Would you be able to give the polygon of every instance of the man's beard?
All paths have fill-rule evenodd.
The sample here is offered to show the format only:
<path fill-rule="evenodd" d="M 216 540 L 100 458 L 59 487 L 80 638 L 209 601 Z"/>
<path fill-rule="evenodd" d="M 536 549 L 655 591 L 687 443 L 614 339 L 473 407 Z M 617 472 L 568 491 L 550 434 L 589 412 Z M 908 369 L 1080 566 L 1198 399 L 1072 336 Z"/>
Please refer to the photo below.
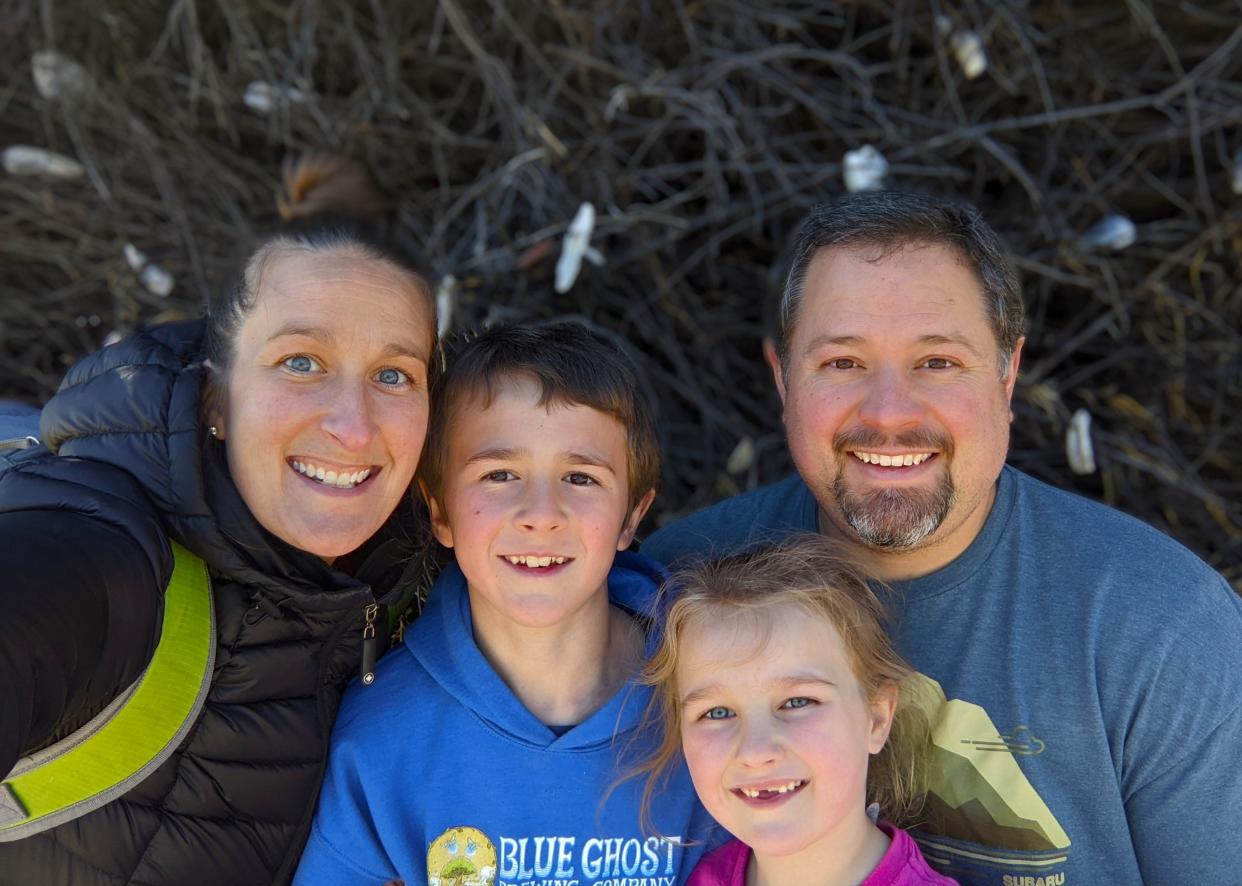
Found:
<path fill-rule="evenodd" d="M 840 466 L 831 487 L 831 495 L 841 516 L 862 542 L 871 547 L 892 550 L 908 550 L 918 547 L 940 527 L 955 502 L 956 491 L 947 469 L 942 472 L 939 482 L 931 489 L 883 488 L 860 492 L 850 489 L 845 480 L 846 460 L 854 458 L 850 451 L 866 451 L 883 448 L 886 444 L 882 441 L 843 437 L 835 440 Z M 900 439 L 895 445 L 908 451 L 937 451 L 936 458 L 946 458 L 950 453 L 952 441 L 921 435 Z"/>

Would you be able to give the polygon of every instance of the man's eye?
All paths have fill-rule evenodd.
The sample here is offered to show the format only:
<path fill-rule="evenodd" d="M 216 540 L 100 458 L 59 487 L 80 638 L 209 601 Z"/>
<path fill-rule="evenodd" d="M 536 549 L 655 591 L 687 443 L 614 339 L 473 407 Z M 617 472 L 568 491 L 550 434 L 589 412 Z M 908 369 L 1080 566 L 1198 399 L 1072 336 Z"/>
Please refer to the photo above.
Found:
<path fill-rule="evenodd" d="M 855 361 L 849 358 L 838 358 L 825 362 L 824 367 L 839 370 L 847 370 L 855 368 L 857 365 Z"/>
<path fill-rule="evenodd" d="M 283 362 L 284 366 L 296 373 L 305 374 L 322 371 L 322 368 L 316 360 L 308 355 L 300 354 L 288 357 Z"/>
<path fill-rule="evenodd" d="M 794 697 L 785 701 L 782 705 L 783 708 L 790 709 L 797 709 L 807 707 L 816 703 L 814 700 L 807 697 Z"/>
<path fill-rule="evenodd" d="M 580 472 L 572 472 L 566 475 L 565 480 L 572 485 L 581 486 L 597 485 L 597 481 L 590 475 Z"/>
<path fill-rule="evenodd" d="M 937 357 L 926 359 L 922 365 L 926 368 L 936 370 L 947 369 L 953 367 L 953 362 L 947 358 Z"/>
<path fill-rule="evenodd" d="M 406 372 L 393 368 L 384 368 L 375 374 L 375 380 L 384 385 L 389 386 L 397 386 L 409 383 L 410 377 Z"/>
<path fill-rule="evenodd" d="M 708 710 L 702 715 L 702 719 L 711 720 L 722 720 L 732 717 L 732 712 L 727 707 L 721 706 L 717 706 Z"/>

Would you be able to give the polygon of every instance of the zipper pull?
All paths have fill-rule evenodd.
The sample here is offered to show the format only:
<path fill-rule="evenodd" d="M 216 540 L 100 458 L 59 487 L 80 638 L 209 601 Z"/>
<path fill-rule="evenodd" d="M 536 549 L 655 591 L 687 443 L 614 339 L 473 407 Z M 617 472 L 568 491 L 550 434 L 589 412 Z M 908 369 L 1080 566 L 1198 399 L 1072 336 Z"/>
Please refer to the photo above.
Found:
<path fill-rule="evenodd" d="M 361 666 L 361 678 L 364 685 L 371 685 L 375 679 L 376 649 L 376 633 L 375 622 L 378 611 L 378 605 L 374 603 L 367 605 L 364 612 L 365 622 L 362 635 Z"/>

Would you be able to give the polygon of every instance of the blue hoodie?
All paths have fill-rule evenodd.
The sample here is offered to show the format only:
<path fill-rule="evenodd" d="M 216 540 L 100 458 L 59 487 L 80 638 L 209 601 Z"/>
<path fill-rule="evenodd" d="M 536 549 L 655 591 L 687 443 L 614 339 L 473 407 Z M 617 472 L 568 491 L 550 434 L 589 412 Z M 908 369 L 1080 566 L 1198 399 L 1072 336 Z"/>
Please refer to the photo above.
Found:
<path fill-rule="evenodd" d="M 295 886 L 361 884 L 376 886 L 397 878 L 412 886 L 673 886 L 686 878 L 702 854 L 710 822 L 682 765 L 652 804 L 655 833 L 645 833 L 638 818 L 642 779 L 627 780 L 600 802 L 621 771 L 643 751 L 635 737 L 651 691 L 630 681 L 589 718 L 559 735 L 531 714 L 485 659 L 474 641 L 466 580 L 455 564 L 439 578 L 419 619 L 408 629 L 404 644 L 380 661 L 373 686 L 353 685 L 345 696 L 332 738 L 330 761 L 310 838 L 295 880 Z M 635 613 L 649 612 L 661 574 L 653 560 L 622 551 L 609 574 L 608 591 L 613 603 Z"/>

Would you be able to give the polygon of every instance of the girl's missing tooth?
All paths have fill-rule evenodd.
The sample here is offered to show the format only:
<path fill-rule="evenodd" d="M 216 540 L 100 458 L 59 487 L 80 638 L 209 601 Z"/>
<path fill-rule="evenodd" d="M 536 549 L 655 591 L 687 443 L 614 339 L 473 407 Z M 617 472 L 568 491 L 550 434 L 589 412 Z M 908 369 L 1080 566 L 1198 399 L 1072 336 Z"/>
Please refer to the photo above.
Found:
<path fill-rule="evenodd" d="M 954 883 L 930 870 L 910 836 L 885 821 L 874 824 L 867 805 L 875 802 L 889 821 L 907 821 L 917 811 L 927 727 L 922 710 L 901 696 L 912 670 L 894 651 L 884 628 L 886 611 L 863 575 L 817 535 L 738 554 L 676 576 L 672 586 L 680 590 L 668 609 L 662 645 L 647 667 L 647 679 L 655 686 L 665 731 L 661 748 L 647 766 L 650 789 L 683 751 L 699 798 L 717 821 L 738 838 L 705 858 L 691 876 L 689 886 L 755 886 L 759 884 L 861 884 L 865 886 Z"/>

